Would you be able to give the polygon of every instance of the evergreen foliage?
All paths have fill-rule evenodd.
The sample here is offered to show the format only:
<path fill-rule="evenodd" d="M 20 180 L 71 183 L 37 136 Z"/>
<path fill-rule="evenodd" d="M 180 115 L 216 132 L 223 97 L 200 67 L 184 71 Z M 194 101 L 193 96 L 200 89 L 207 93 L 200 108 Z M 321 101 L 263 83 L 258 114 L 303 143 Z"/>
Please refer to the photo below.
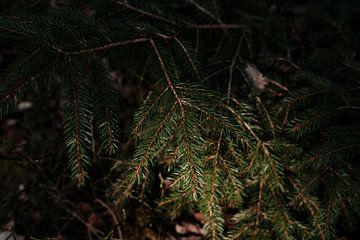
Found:
<path fill-rule="evenodd" d="M 100 146 L 104 155 L 121 155 L 125 136 L 135 141 L 133 156 L 110 190 L 112 198 L 122 209 L 130 198 L 136 198 L 153 206 L 159 214 L 173 220 L 192 210 L 200 211 L 204 215 L 206 239 L 334 239 L 339 231 L 348 232 L 340 227 L 340 219 L 359 219 L 359 164 L 357 160 L 360 154 L 359 37 L 356 27 L 360 5 L 355 1 L 321 1 L 291 5 L 294 9 L 283 9 L 282 1 L 161 1 L 119 1 L 89 1 L 90 10 L 85 13 L 70 3 L 50 10 L 24 4 L 0 13 L 0 39 L 3 44 L 14 44 L 22 50 L 15 60 L 0 73 L 0 118 L 5 118 L 13 109 L 17 102 L 34 92 L 40 94 L 53 86 L 52 82 L 60 82 L 62 90 L 64 135 L 69 167 L 67 172 L 77 186 L 86 186 L 95 156 L 94 145 Z M 122 104 L 116 84 L 111 77 L 112 69 L 121 69 L 124 78 L 145 80 L 151 91 L 135 113 L 131 133 L 121 132 Z M 165 189 L 164 181 L 171 183 Z M 154 197 L 156 191 L 163 192 Z"/>

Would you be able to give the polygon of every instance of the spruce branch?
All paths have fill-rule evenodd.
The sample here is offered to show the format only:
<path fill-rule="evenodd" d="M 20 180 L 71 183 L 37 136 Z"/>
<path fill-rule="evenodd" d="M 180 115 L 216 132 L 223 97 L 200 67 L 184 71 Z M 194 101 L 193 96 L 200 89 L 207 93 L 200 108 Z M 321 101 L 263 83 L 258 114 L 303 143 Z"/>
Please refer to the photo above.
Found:
<path fill-rule="evenodd" d="M 148 161 L 153 158 L 154 150 L 154 145 L 161 145 L 163 141 L 168 139 L 166 138 L 161 138 L 162 135 L 169 136 L 167 135 L 172 133 L 168 131 L 173 128 L 170 124 L 170 120 L 173 115 L 178 103 L 174 102 L 170 107 L 168 111 L 158 123 L 153 127 L 151 134 L 148 133 L 146 136 L 148 136 L 148 139 L 146 138 L 140 143 L 136 152 L 135 151 L 134 160 L 136 164 L 134 169 L 134 173 L 131 175 L 130 180 L 131 183 L 140 183 L 142 178 L 146 176 L 141 172 L 147 169 L 146 167 L 149 163 Z M 164 129 L 168 127 L 170 129 Z"/>
<path fill-rule="evenodd" d="M 95 121 L 97 129 L 98 130 L 101 142 L 105 144 L 104 148 L 107 154 L 114 154 L 118 150 L 119 136 L 118 122 L 118 118 L 120 114 L 120 110 L 119 103 L 116 90 L 114 88 L 109 75 L 109 71 L 105 65 L 105 59 L 100 62 L 95 60 L 91 63 L 92 73 L 90 77 L 92 81 L 92 97 L 95 101 L 94 104 L 94 108 Z"/>
<path fill-rule="evenodd" d="M 220 156 L 221 147 L 221 143 L 223 134 L 221 130 L 219 138 L 216 144 L 214 155 L 210 156 L 208 160 L 212 160 L 212 171 L 210 181 L 206 181 L 208 184 L 208 188 L 205 192 L 204 201 L 206 202 L 205 209 L 205 213 L 209 219 L 207 223 L 204 227 L 207 230 L 209 238 L 214 239 L 220 239 L 223 234 L 223 226 L 224 222 L 223 217 L 221 213 L 221 209 L 219 205 L 220 204 L 219 199 L 218 188 L 221 183 L 219 180 L 220 176 L 219 175 L 220 170 L 218 165 L 221 161 Z"/>
<path fill-rule="evenodd" d="M 66 101 L 64 112 L 64 126 L 66 146 L 68 148 L 69 164 L 73 181 L 79 186 L 83 186 L 85 184 L 85 180 L 88 176 L 87 169 L 90 164 L 90 160 L 88 150 L 91 145 L 92 127 L 91 123 L 92 117 L 91 106 L 89 105 L 90 101 L 88 86 L 75 59 L 68 58 L 64 67 L 66 67 L 66 80 L 64 90 L 64 97 Z"/>
<path fill-rule="evenodd" d="M 22 59 L 21 60 L 19 63 L 15 64 L 15 66 L 11 66 L 11 71 L 2 79 L 1 80 L 2 83 L 8 82 L 11 77 L 13 77 L 14 74 L 18 73 L 19 70 L 23 68 L 25 64 L 26 64 L 33 59 L 33 57 L 39 53 L 42 50 L 43 46 L 37 48 L 33 51 L 26 57 Z"/>
<path fill-rule="evenodd" d="M 57 59 L 45 60 L 42 52 L 43 48 L 41 47 L 32 51 L 31 51 L 30 55 L 24 54 L 24 59 L 15 62 L 8 67 L 4 72 L 0 81 L 0 96 L 1 112 L 0 117 L 3 118 L 11 111 L 13 110 L 13 106 L 16 102 L 21 100 L 34 90 L 36 88 L 40 89 L 44 87 L 47 83 L 48 79 L 52 77 L 53 68 L 59 60 Z"/>
<path fill-rule="evenodd" d="M 113 167 L 105 179 L 111 181 L 114 174 L 118 179 L 111 190 L 116 202 L 124 209 L 128 200 L 137 201 L 151 211 L 168 214 L 173 219 L 200 210 L 204 218 L 205 237 L 212 239 L 333 239 L 346 231 L 338 231 L 339 220 L 346 219 L 348 214 L 358 214 L 357 200 L 359 195 L 356 159 L 359 155 L 359 106 L 357 49 L 350 44 L 358 42 L 358 35 L 345 31 L 355 25 L 353 11 L 341 24 L 328 13 L 323 22 L 309 21 L 308 14 L 313 5 L 305 3 L 300 14 L 301 21 L 292 21 L 292 11 L 299 8 L 282 10 L 282 3 L 275 3 L 270 9 L 268 3 L 207 1 L 188 0 L 175 3 L 111 0 L 105 3 L 92 2 L 95 11 L 88 15 L 77 10 L 64 7 L 41 13 L 21 11 L 0 14 L 0 41 L 16 45 L 20 51 L 0 75 L 0 114 L 2 118 L 14 108 L 17 101 L 43 87 L 53 86 L 51 81 L 60 80 L 63 86 L 65 143 L 68 151 L 70 174 L 76 185 L 84 186 L 90 164 L 90 146 L 97 150 L 97 142 L 106 151 L 95 151 L 94 159 L 109 159 L 101 154 L 133 155 Z M 147 98 L 140 105 L 133 118 L 132 134 L 127 141 L 131 147 L 120 148 L 119 130 L 131 116 L 125 116 L 119 108 L 118 95 L 126 91 L 116 91 L 110 74 L 112 70 L 121 71 L 126 87 L 136 85 L 142 95 L 149 91 Z M 256 93 L 244 80 L 244 71 L 252 78 L 257 74 L 261 85 Z M 249 65 L 244 70 L 244 60 L 256 63 L 264 73 Z M 342 3 L 335 3 L 330 9 L 334 9 Z M 274 80 L 265 79 L 270 74 Z"/>
<path fill-rule="evenodd" d="M 167 92 L 168 92 L 169 88 L 167 85 L 167 87 L 163 89 L 160 93 L 161 94 L 156 94 L 155 92 L 151 92 L 148 97 L 144 102 L 140 109 L 137 112 L 134 117 L 134 120 L 135 124 L 133 128 L 133 132 L 134 136 L 139 136 L 140 133 L 145 123 L 150 117 L 155 110 L 156 112 L 156 106 L 158 106 L 159 102 L 162 98 Z"/>

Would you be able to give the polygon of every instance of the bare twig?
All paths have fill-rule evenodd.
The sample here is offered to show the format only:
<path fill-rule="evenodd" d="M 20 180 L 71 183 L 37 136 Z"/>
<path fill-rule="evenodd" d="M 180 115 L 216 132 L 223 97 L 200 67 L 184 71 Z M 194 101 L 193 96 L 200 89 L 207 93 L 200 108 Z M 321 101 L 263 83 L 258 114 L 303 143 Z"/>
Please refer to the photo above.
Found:
<path fill-rule="evenodd" d="M 163 21 L 164 22 L 169 23 L 174 25 L 178 25 L 177 24 L 176 22 L 163 17 L 146 11 L 135 7 L 127 3 L 120 1 L 116 1 L 116 4 L 120 5 L 127 8 L 128 9 L 141 14 L 145 16 L 151 17 L 151 18 Z"/>
<path fill-rule="evenodd" d="M 116 227 L 118 234 L 119 240 L 122 240 L 123 238 L 122 232 L 120 226 L 120 222 L 116 214 L 106 203 L 101 200 L 102 199 L 97 198 L 95 201 L 102 205 L 103 207 L 107 209 L 107 210 L 111 216 L 116 225 Z"/>
<path fill-rule="evenodd" d="M 144 10 L 133 6 L 127 3 L 120 1 L 116 1 L 116 4 L 120 5 L 130 10 L 141 14 L 148 17 L 161 21 L 165 22 L 169 24 L 181 27 L 197 29 L 218 29 L 222 30 L 231 29 L 239 29 L 246 28 L 246 26 L 241 24 L 228 24 L 224 23 L 217 17 L 210 12 L 194 1 L 193 0 L 189 0 L 194 6 L 217 22 L 217 24 L 194 24 L 188 23 L 184 21 L 178 22 L 150 12 Z"/>
<path fill-rule="evenodd" d="M 98 238 L 96 239 L 101 239 L 101 237 L 105 234 L 100 230 L 91 225 L 87 222 L 74 210 L 73 210 L 66 206 L 67 204 L 73 205 L 73 203 L 69 200 L 58 190 L 56 186 L 55 186 L 51 188 L 49 192 L 57 201 L 54 201 L 56 204 L 71 216 L 76 219 L 86 227 L 88 232 L 92 234 Z"/>
<path fill-rule="evenodd" d="M 256 239 L 256 237 L 259 231 L 260 220 L 261 214 L 261 206 L 263 195 L 263 189 L 264 183 L 263 179 L 260 180 L 259 189 L 258 200 L 257 202 L 256 215 L 255 230 L 253 234 L 253 239 Z"/>
<path fill-rule="evenodd" d="M 227 99 L 227 103 L 231 102 L 230 101 L 231 95 L 231 89 L 233 77 L 234 66 L 235 66 L 241 47 L 244 37 L 245 33 L 243 33 L 238 43 L 234 56 L 233 56 L 231 64 L 229 68 L 229 80 L 228 84 Z"/>
<path fill-rule="evenodd" d="M 80 51 L 70 52 L 64 52 L 65 55 L 78 55 L 82 54 L 91 53 L 102 51 L 115 47 L 133 44 L 138 43 L 146 42 L 150 39 L 146 38 L 135 38 L 137 39 L 132 39 L 128 40 L 115 42 L 111 43 L 98 47 L 86 49 L 78 50 Z"/>
<path fill-rule="evenodd" d="M 287 87 L 283 85 L 276 81 L 272 80 L 268 78 L 267 77 L 268 82 L 274 85 L 287 92 L 289 91 Z"/>
<path fill-rule="evenodd" d="M 185 54 L 196 75 L 198 79 L 199 81 L 200 79 L 200 75 L 196 66 L 195 65 L 195 64 L 188 51 L 184 45 L 179 39 L 175 37 L 176 38 L 174 38 L 176 42 L 177 42 Z"/>
<path fill-rule="evenodd" d="M 343 63 L 343 65 L 349 68 L 353 69 L 357 71 L 360 71 L 360 67 L 352 65 L 352 64 L 347 63 Z"/>
<path fill-rule="evenodd" d="M 221 24 L 222 22 L 219 18 L 203 7 L 195 1 L 193 0 L 188 0 L 188 2 L 190 2 L 192 4 L 199 10 L 217 22 Z"/>
<path fill-rule="evenodd" d="M 294 68 L 298 70 L 302 68 L 301 67 L 293 62 L 289 59 L 284 57 L 274 57 L 276 58 L 272 58 L 268 60 L 274 61 L 285 62 L 289 64 Z"/>
<path fill-rule="evenodd" d="M 241 24 L 228 24 L 222 23 L 220 24 L 187 24 L 186 26 L 187 28 L 202 29 L 219 29 L 223 30 L 230 29 L 242 29 L 246 28 L 246 26 Z"/>

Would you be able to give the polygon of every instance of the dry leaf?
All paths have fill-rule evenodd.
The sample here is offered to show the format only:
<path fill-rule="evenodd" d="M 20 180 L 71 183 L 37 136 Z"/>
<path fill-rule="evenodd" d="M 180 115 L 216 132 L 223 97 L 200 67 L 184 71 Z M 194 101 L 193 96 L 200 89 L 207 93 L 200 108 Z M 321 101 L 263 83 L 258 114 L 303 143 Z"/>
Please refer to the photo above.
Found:
<path fill-rule="evenodd" d="M 204 222 L 204 217 L 202 213 L 201 212 L 197 212 L 193 214 L 194 217 L 199 223 L 204 224 L 205 220 Z"/>
<path fill-rule="evenodd" d="M 268 79 L 259 71 L 257 67 L 253 64 L 248 63 L 245 68 L 245 70 L 247 74 L 249 79 L 255 88 L 261 91 L 265 90 L 265 88 L 268 83 Z"/>
<path fill-rule="evenodd" d="M 175 229 L 176 232 L 181 235 L 187 234 L 191 234 L 202 235 L 201 230 L 199 226 L 195 224 L 184 222 L 179 223 L 181 224 L 176 224 Z"/>

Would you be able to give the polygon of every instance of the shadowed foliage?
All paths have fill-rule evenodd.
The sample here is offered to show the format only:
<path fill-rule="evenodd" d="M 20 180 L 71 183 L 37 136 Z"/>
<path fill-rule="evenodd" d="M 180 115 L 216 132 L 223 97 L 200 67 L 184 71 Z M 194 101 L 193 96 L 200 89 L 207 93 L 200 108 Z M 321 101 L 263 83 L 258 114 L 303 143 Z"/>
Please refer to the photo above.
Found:
<path fill-rule="evenodd" d="M 204 239 L 334 239 L 342 235 L 350 238 L 358 230 L 359 210 L 359 157 L 360 153 L 359 34 L 356 28 L 360 6 L 357 1 L 294 1 L 287 3 L 280 1 L 198 1 L 194 0 L 164 1 L 71 1 L 63 3 L 41 1 L 31 4 L 25 2 L 0 12 L 0 40 L 3 45 L 15 46 L 18 50 L 14 58 L 0 73 L 0 117 L 5 120 L 21 101 L 61 87 L 60 101 L 63 126 L 63 140 L 67 153 L 67 167 L 60 173 L 72 179 L 73 184 L 86 190 L 96 186 L 114 207 L 116 215 L 132 214 L 126 209 L 135 201 L 150 208 L 152 213 L 174 221 L 192 212 L 200 212 L 203 217 Z M 89 228 L 90 233 L 102 239 L 121 238 L 121 231 L 106 233 Z M 37 181 L 54 181 L 48 174 L 51 164 L 37 166 L 50 178 Z M 138 87 L 134 92 L 128 93 L 123 82 L 130 82 Z M 74 188 L 66 180 L 62 180 L 66 188 Z M 63 199 L 53 187 L 55 199 Z M 111 163 L 100 159 L 117 159 Z M 135 104 L 138 108 L 134 113 L 131 109 Z M 132 124 L 131 132 L 128 123 L 131 118 Z M 72 211 L 64 210 L 76 218 Z M 102 207 L 108 205 L 98 200 Z M 119 223 L 113 222 L 115 230 Z"/>

